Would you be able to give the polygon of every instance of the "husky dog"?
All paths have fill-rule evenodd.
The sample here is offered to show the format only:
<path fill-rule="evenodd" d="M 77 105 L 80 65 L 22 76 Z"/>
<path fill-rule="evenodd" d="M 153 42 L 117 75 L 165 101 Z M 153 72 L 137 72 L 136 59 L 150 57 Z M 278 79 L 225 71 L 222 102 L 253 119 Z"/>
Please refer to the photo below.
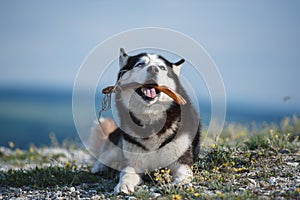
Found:
<path fill-rule="evenodd" d="M 191 101 L 180 82 L 179 77 L 180 72 L 184 59 L 174 63 L 169 61 L 160 55 L 143 53 L 134 56 L 130 56 L 121 48 L 119 59 L 120 70 L 118 74 L 117 86 L 121 86 L 121 90 L 115 94 L 115 103 L 118 113 L 120 122 L 119 127 L 109 134 L 108 139 L 100 148 L 99 158 L 92 169 L 93 173 L 105 170 L 105 165 L 117 169 L 121 171 L 118 185 L 114 189 L 115 193 L 128 193 L 133 192 L 135 187 L 142 182 L 142 175 L 146 170 L 153 171 L 162 167 L 166 167 L 170 169 L 175 183 L 189 182 L 194 177 L 190 166 L 197 160 L 199 151 L 200 129 L 200 122 L 199 115 L 192 105 Z M 181 95 L 187 102 L 183 105 L 178 105 L 172 98 L 153 86 L 166 86 Z M 137 82 L 137 86 L 127 87 L 122 88 L 122 86 Z"/>

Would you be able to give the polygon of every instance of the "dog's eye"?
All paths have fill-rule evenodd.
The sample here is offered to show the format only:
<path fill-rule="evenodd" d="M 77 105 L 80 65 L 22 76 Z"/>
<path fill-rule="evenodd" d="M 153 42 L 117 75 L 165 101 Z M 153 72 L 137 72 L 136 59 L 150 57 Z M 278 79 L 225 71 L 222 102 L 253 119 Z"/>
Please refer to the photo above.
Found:
<path fill-rule="evenodd" d="M 166 67 L 161 65 L 159 66 L 158 67 L 162 70 L 166 70 Z"/>
<path fill-rule="evenodd" d="M 141 62 L 138 63 L 134 66 L 136 67 L 140 67 L 145 65 L 145 63 Z"/>

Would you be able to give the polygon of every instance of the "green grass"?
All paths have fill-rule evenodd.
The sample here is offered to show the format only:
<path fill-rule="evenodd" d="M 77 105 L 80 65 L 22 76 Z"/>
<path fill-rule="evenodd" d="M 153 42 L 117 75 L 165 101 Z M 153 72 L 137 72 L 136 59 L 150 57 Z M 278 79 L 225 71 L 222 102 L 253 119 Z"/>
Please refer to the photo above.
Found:
<path fill-rule="evenodd" d="M 42 167 L 44 168 L 37 167 L 31 170 L 10 170 L 6 172 L 0 172 L 1 180 L 0 185 L 4 186 L 5 185 L 19 187 L 30 185 L 39 188 L 43 188 L 51 186 L 72 185 L 79 184 L 86 181 L 93 182 L 98 181 L 95 176 L 89 176 L 89 173 L 82 171 L 75 171 L 71 170 L 61 167 L 52 166 L 50 167 Z"/>
<path fill-rule="evenodd" d="M 39 164 L 51 163 L 52 162 L 59 159 L 60 158 L 65 157 L 65 155 L 60 153 L 56 154 L 41 155 L 37 150 L 36 148 L 32 147 L 30 147 L 28 151 L 22 151 L 19 149 L 18 148 L 14 150 L 14 153 L 8 156 L 6 155 L 2 155 L 1 160 L 6 163 L 16 166 L 21 167 L 25 165 L 30 163 Z"/>

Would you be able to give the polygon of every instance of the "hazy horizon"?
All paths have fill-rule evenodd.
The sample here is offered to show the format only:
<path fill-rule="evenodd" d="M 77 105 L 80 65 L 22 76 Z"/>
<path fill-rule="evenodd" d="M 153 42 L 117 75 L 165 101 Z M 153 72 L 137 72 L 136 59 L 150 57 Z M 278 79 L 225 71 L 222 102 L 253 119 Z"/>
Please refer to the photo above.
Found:
<path fill-rule="evenodd" d="M 300 108 L 299 78 L 300 70 L 300 1 L 259 1 L 243 2 L 237 1 L 223 2 L 191 1 L 187 2 L 177 1 L 159 1 L 145 2 L 133 1 L 129 4 L 115 1 L 104 2 L 100 1 L 91 1 L 87 2 L 79 1 L 63 1 L 39 2 L 30 0 L 25 2 L 5 1 L 0 1 L 0 86 L 32 87 L 59 88 L 72 88 L 77 73 L 84 60 L 95 46 L 114 35 L 130 29 L 148 27 L 161 27 L 175 30 L 187 35 L 203 46 L 216 64 L 223 79 L 228 100 L 256 102 L 267 106 L 271 104 Z M 145 7 L 150 8 L 155 6 L 154 10 L 144 11 Z M 120 49 L 115 49 L 117 58 Z M 196 77 L 189 77 L 192 83 Z M 173 11 L 165 12 L 166 8 Z M 115 73 L 110 76 L 115 77 Z"/>

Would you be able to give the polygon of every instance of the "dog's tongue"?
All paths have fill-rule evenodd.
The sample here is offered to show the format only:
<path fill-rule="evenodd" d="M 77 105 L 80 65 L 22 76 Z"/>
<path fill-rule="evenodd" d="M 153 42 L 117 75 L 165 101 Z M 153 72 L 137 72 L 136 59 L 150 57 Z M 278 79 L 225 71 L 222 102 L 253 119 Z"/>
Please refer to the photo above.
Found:
<path fill-rule="evenodd" d="M 145 96 L 153 99 L 157 96 L 157 92 L 156 94 L 155 88 L 141 88 L 141 90 Z"/>

